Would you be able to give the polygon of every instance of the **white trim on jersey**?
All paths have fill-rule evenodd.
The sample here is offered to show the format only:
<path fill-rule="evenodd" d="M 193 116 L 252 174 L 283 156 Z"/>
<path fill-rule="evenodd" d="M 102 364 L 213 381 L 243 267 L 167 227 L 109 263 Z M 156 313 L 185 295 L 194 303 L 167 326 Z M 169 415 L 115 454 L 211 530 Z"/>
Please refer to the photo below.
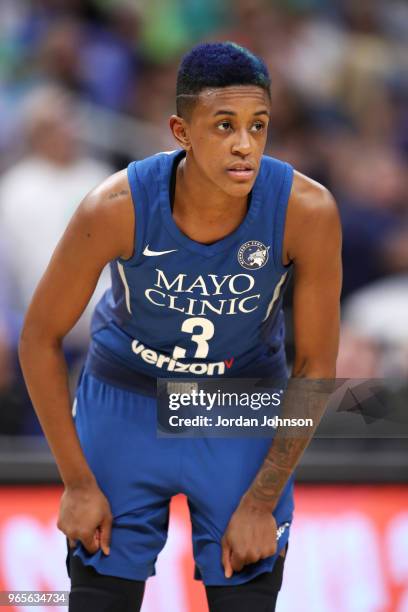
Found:
<path fill-rule="evenodd" d="M 127 309 L 130 314 L 132 314 L 130 303 L 130 293 L 129 288 L 126 277 L 123 265 L 119 262 L 117 262 L 118 269 L 120 277 L 123 283 L 125 292 L 125 300 Z"/>
<path fill-rule="evenodd" d="M 287 274 L 287 272 L 285 272 L 281 277 L 275 288 L 272 298 L 268 306 L 266 314 L 262 322 L 264 322 L 269 316 L 275 303 L 278 300 L 282 286 L 286 278 Z"/>

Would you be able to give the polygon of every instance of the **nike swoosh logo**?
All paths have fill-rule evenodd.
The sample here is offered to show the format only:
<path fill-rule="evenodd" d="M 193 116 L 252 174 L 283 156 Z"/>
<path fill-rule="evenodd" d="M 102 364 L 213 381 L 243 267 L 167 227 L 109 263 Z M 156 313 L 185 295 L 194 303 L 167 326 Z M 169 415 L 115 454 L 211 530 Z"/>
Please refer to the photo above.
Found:
<path fill-rule="evenodd" d="M 154 251 L 149 249 L 149 245 L 148 245 L 144 248 L 143 253 L 143 255 L 148 256 L 158 256 L 174 252 L 175 252 L 179 249 L 175 249 L 163 251 Z"/>

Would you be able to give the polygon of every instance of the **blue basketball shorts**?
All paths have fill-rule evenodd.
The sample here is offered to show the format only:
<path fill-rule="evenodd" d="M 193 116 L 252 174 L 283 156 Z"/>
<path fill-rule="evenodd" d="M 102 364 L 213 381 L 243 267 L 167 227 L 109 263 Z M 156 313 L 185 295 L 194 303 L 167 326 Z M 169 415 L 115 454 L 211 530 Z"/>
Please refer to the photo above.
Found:
<path fill-rule="evenodd" d="M 110 553 L 107 557 L 100 550 L 91 555 L 78 540 L 74 552 L 86 565 L 90 565 L 102 574 L 143 581 L 155 574 L 155 562 L 166 541 L 171 497 L 179 493 L 186 494 L 191 516 L 196 579 L 201 579 L 207 585 L 234 585 L 244 583 L 261 573 L 271 571 L 278 556 L 287 543 L 293 511 L 293 477 L 289 480 L 274 512 L 277 525 L 289 524 L 279 541 L 276 555 L 246 566 L 229 579 L 225 579 L 221 556 L 221 540 L 229 521 L 241 498 L 252 482 L 266 455 L 271 443 L 269 438 L 157 438 L 156 400 L 108 383 L 84 371 L 77 389 L 73 412 L 76 428 L 86 459 L 111 507 L 113 518 Z"/>

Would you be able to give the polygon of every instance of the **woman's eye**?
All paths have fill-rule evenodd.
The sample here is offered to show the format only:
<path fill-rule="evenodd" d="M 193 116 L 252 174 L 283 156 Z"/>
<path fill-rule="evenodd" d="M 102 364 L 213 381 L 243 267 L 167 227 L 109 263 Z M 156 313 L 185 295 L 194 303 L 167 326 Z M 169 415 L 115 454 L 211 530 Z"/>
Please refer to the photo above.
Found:
<path fill-rule="evenodd" d="M 218 124 L 218 129 L 220 129 L 222 131 L 226 131 L 231 128 L 231 123 L 228 121 L 222 121 L 222 122 Z"/>
<path fill-rule="evenodd" d="M 263 127 L 264 129 L 264 124 L 261 122 L 255 122 L 251 128 L 251 131 L 258 132 L 262 131 Z"/>

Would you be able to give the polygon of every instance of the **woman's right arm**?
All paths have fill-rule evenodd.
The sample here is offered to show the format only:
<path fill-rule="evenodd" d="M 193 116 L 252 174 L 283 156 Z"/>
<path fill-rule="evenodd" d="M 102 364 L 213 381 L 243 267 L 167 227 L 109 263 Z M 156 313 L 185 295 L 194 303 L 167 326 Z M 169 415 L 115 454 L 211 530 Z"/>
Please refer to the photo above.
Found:
<path fill-rule="evenodd" d="M 62 340 L 78 320 L 90 300 L 102 270 L 108 262 L 118 257 L 128 258 L 132 255 L 134 244 L 134 215 L 126 171 L 121 171 L 110 177 L 86 196 L 79 206 L 55 250 L 50 262 L 34 294 L 25 318 L 19 346 L 19 356 L 26 384 L 37 415 L 57 464 L 65 489 L 61 505 L 58 527 L 72 540 L 80 539 L 90 552 L 95 552 L 101 543 L 107 553 L 111 520 L 110 509 L 106 499 L 100 490 L 82 451 L 71 414 L 71 399 L 69 394 L 67 368 L 62 349 Z"/>

